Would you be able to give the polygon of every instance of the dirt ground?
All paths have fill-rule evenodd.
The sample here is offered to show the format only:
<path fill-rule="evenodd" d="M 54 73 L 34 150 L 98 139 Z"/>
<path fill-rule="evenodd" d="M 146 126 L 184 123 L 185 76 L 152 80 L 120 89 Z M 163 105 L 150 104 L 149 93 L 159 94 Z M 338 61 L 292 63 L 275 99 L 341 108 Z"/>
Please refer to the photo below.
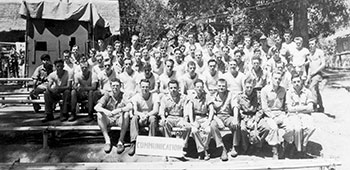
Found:
<path fill-rule="evenodd" d="M 54 141 L 50 141 L 50 149 L 41 149 L 42 134 L 38 133 L 28 132 L 9 133 L 0 132 L 0 162 L 6 162 L 8 163 L 16 161 L 25 162 L 48 162 L 52 163 L 61 162 L 155 162 L 164 161 L 163 157 L 151 156 L 136 156 L 131 157 L 127 155 L 128 147 L 124 153 L 119 156 L 116 152 L 115 146 L 110 154 L 105 154 L 103 150 L 103 139 L 101 134 L 97 132 L 66 132 L 59 134 L 60 138 Z M 316 130 L 310 140 L 308 147 L 308 152 L 317 157 L 330 158 L 339 160 L 343 166 L 336 168 L 346 170 L 350 169 L 350 145 L 347 143 L 350 139 L 350 92 L 345 88 L 338 88 L 342 86 L 350 86 L 350 80 L 349 76 L 345 77 L 335 71 L 325 82 L 321 92 L 323 96 L 325 108 L 325 113 L 315 113 L 312 115 L 314 119 Z M 15 124 L 17 119 L 29 116 L 31 118 L 26 121 L 39 121 L 43 114 L 35 114 L 29 106 L 10 106 L 0 109 L 0 125 L 4 125 L 3 120 L 8 117 L 10 112 Z M 268 159 L 272 159 L 269 148 L 265 148 L 262 154 L 250 156 L 246 155 L 240 155 L 236 158 L 230 158 L 229 161 L 249 161 Z M 213 158 L 209 161 L 219 161 L 219 150 L 211 150 Z M 187 161 L 199 161 L 195 152 L 191 150 Z M 225 137 L 227 146 L 230 137 L 226 135 Z M 194 143 L 191 139 L 190 147 L 194 148 Z M 175 158 L 170 158 L 170 161 L 181 161 Z M 114 133 L 115 138 L 119 135 Z"/>

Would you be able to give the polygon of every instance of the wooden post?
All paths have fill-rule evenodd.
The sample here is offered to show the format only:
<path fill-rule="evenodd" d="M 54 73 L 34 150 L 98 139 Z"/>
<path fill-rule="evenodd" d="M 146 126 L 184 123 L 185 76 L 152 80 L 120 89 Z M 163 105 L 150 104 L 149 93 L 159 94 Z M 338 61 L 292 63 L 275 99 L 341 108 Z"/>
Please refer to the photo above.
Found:
<path fill-rule="evenodd" d="M 47 149 L 48 147 L 48 139 L 49 131 L 47 130 L 43 130 L 43 149 Z"/>

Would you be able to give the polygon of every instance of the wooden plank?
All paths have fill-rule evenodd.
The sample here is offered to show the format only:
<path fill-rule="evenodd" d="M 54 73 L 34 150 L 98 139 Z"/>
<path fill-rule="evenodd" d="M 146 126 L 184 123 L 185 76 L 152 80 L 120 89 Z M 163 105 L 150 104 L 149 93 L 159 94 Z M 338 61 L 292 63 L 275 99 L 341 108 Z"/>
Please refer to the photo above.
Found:
<path fill-rule="evenodd" d="M 38 131 L 47 130 L 48 128 L 48 126 L 24 126 L 22 127 L 0 127 L 0 131 Z"/>
<path fill-rule="evenodd" d="M 0 78 L 0 82 L 13 81 L 33 81 L 33 79 L 31 78 Z"/>
<path fill-rule="evenodd" d="M 294 169 L 311 168 L 330 167 L 341 166 L 341 163 L 336 160 L 326 159 L 305 159 L 301 160 L 270 160 L 248 161 L 236 161 L 220 162 L 222 161 L 214 162 L 207 162 L 203 161 L 197 162 L 139 162 L 115 163 L 97 162 L 75 163 L 17 163 L 13 164 L 12 169 L 25 169 L 29 170 L 33 169 L 38 170 L 51 170 L 66 169 L 79 170 L 83 169 L 85 170 L 106 169 L 110 170 L 115 169 L 121 169 L 125 170 L 134 169 L 148 169 L 165 170 L 170 169 L 174 170 L 178 169 L 199 170 L 206 169 L 229 170 L 261 170 Z M 8 167 L 12 165 L 11 163 L 0 163 L 0 167 Z"/>
<path fill-rule="evenodd" d="M 99 126 L 97 125 L 88 125 L 70 126 L 52 126 L 48 125 L 50 126 L 32 126 L 14 127 L 0 127 L 0 131 L 39 131 L 43 130 L 56 131 L 67 131 L 71 130 L 74 131 L 74 130 L 78 131 L 82 130 L 91 131 L 96 131 L 100 130 Z M 115 126 L 111 127 L 111 130 L 121 130 L 121 127 L 118 127 Z"/>
<path fill-rule="evenodd" d="M 30 93 L 31 92 L 0 92 L 0 95 L 28 95 L 29 97 Z"/>
<path fill-rule="evenodd" d="M 4 100 L 0 100 L 0 103 L 7 104 L 30 104 L 34 103 L 43 104 L 46 102 L 43 100 L 36 100 L 20 99 L 6 99 Z"/>

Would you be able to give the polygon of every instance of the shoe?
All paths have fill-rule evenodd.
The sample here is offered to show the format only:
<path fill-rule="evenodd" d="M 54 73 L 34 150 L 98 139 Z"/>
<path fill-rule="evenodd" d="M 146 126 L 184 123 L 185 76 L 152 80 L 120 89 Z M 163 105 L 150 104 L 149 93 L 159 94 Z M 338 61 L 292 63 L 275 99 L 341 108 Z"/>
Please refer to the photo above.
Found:
<path fill-rule="evenodd" d="M 204 151 L 202 152 L 200 152 L 198 158 L 200 160 L 204 160 L 205 154 L 204 156 Z"/>
<path fill-rule="evenodd" d="M 277 146 L 273 146 L 272 148 L 273 158 L 274 160 L 278 160 L 278 151 Z"/>
<path fill-rule="evenodd" d="M 44 123 L 54 120 L 54 119 L 53 115 L 49 115 L 51 116 L 47 115 L 42 121 Z"/>
<path fill-rule="evenodd" d="M 60 116 L 60 121 L 63 122 L 68 120 L 68 117 L 66 116 L 62 116 L 61 118 Z"/>
<path fill-rule="evenodd" d="M 106 143 L 104 147 L 105 154 L 106 152 L 107 154 L 111 152 L 112 148 L 112 145 L 110 143 Z"/>
<path fill-rule="evenodd" d="M 117 153 L 120 154 L 124 152 L 125 148 L 123 144 L 117 144 Z"/>
<path fill-rule="evenodd" d="M 233 145 L 230 155 L 232 156 L 230 157 L 237 157 L 238 154 Z"/>
<path fill-rule="evenodd" d="M 39 105 L 35 105 L 33 106 L 34 108 L 35 113 L 39 113 L 39 112 L 41 108 L 41 106 Z"/>
<path fill-rule="evenodd" d="M 135 143 L 132 143 L 130 147 L 130 149 L 128 153 L 129 156 L 133 156 L 135 153 Z"/>
<path fill-rule="evenodd" d="M 67 120 L 70 122 L 76 121 L 77 117 L 76 116 L 72 116 Z"/>
<path fill-rule="evenodd" d="M 204 160 L 206 161 L 210 160 L 210 154 L 206 151 L 204 151 Z"/>
<path fill-rule="evenodd" d="M 85 121 L 87 123 L 88 123 L 95 120 L 94 117 L 89 116 Z"/>
<path fill-rule="evenodd" d="M 228 159 L 228 157 L 226 149 L 225 149 L 223 145 L 223 150 L 220 158 L 221 158 L 222 161 L 227 161 Z"/>
<path fill-rule="evenodd" d="M 318 112 L 323 113 L 324 113 L 324 107 L 321 107 L 317 109 Z"/>

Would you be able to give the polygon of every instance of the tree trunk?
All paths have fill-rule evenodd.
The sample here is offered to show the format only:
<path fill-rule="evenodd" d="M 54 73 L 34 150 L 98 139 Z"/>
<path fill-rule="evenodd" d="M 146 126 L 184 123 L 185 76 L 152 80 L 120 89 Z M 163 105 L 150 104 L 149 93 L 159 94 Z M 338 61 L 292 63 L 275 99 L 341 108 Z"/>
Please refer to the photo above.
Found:
<path fill-rule="evenodd" d="M 309 37 L 308 32 L 308 27 L 307 8 L 307 1 L 301 0 L 299 0 L 295 3 L 297 3 L 296 7 L 294 11 L 293 26 L 293 31 L 294 37 L 298 37 L 298 36 L 302 37 L 304 41 L 303 42 L 304 47 L 307 47 L 308 45 L 308 41 Z"/>

